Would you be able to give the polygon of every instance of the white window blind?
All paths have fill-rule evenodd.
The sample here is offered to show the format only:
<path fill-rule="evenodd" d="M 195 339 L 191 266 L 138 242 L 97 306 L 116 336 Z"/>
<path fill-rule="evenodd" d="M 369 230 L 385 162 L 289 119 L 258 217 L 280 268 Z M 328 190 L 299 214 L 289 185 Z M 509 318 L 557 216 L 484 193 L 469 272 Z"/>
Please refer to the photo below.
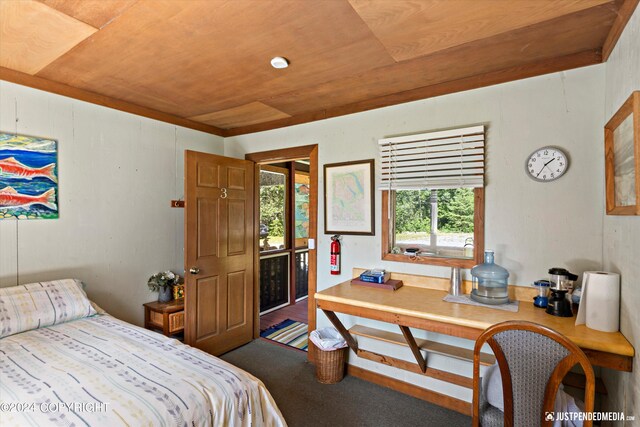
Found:
<path fill-rule="evenodd" d="M 470 127 L 390 138 L 379 140 L 381 160 L 381 177 L 379 189 L 383 190 L 469 188 L 484 187 L 484 125 Z"/>

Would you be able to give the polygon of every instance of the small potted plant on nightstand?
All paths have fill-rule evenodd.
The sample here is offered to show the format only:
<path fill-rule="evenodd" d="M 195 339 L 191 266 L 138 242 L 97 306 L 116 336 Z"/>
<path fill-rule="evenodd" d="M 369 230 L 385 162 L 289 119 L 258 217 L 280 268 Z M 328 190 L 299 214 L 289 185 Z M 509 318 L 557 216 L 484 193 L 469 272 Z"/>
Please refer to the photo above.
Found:
<path fill-rule="evenodd" d="M 164 272 L 156 273 L 149 278 L 148 282 L 148 286 L 151 291 L 158 291 L 158 302 L 162 302 L 162 303 L 171 301 L 172 297 L 172 291 L 173 285 L 179 284 L 179 276 L 171 271 L 166 271 Z"/>

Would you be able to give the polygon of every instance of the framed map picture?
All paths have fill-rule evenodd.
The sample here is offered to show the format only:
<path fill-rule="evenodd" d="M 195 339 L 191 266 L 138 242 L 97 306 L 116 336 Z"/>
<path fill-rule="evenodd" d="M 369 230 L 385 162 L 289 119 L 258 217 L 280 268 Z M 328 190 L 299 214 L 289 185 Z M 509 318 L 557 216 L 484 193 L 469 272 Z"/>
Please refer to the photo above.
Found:
<path fill-rule="evenodd" d="M 360 161 L 330 164 L 324 165 L 324 212 L 325 234 L 375 235 L 374 222 L 374 159 Z"/>

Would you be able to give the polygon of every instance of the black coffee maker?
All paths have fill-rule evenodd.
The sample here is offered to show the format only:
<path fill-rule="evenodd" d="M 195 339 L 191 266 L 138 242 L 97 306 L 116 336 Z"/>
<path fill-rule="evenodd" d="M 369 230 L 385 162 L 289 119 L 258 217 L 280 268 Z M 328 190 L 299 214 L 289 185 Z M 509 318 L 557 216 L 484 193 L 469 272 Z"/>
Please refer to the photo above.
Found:
<path fill-rule="evenodd" d="M 546 313 L 556 316 L 563 317 L 573 317 L 571 304 L 566 295 L 575 280 L 577 280 L 578 276 L 563 268 L 554 267 L 549 270 L 550 280 L 550 291 L 551 295 L 546 309 Z"/>

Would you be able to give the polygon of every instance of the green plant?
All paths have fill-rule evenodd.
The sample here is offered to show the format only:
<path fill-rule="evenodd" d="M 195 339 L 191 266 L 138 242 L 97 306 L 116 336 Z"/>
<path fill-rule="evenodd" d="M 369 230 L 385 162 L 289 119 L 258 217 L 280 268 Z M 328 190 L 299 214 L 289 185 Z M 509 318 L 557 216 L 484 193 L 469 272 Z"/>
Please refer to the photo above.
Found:
<path fill-rule="evenodd" d="M 170 271 L 166 271 L 157 273 L 151 276 L 148 281 L 148 286 L 151 291 L 158 291 L 162 288 L 169 287 L 175 285 L 179 283 L 180 276 Z"/>
<path fill-rule="evenodd" d="M 437 190 L 437 204 L 438 208 L 437 215 L 437 228 L 439 232 L 452 233 L 472 233 L 474 224 L 474 194 L 473 189 L 461 188 Z M 429 233 L 431 226 L 431 218 L 430 190 L 406 190 L 396 192 L 395 217 L 395 230 L 397 234 L 410 233 Z"/>
<path fill-rule="evenodd" d="M 268 232 L 269 236 L 284 236 L 285 195 L 285 185 L 271 185 L 269 186 L 260 186 L 260 213 L 261 223 L 264 223 L 268 228 Z"/>
<path fill-rule="evenodd" d="M 419 232 L 429 232 L 431 223 L 430 216 L 429 191 L 421 190 L 415 190 L 411 191 L 397 191 L 396 196 L 395 225 L 396 229 L 396 233 Z"/>
<path fill-rule="evenodd" d="M 472 233 L 474 224 L 474 196 L 473 189 L 463 188 L 438 190 L 438 229 L 444 232 L 465 233 Z"/>

